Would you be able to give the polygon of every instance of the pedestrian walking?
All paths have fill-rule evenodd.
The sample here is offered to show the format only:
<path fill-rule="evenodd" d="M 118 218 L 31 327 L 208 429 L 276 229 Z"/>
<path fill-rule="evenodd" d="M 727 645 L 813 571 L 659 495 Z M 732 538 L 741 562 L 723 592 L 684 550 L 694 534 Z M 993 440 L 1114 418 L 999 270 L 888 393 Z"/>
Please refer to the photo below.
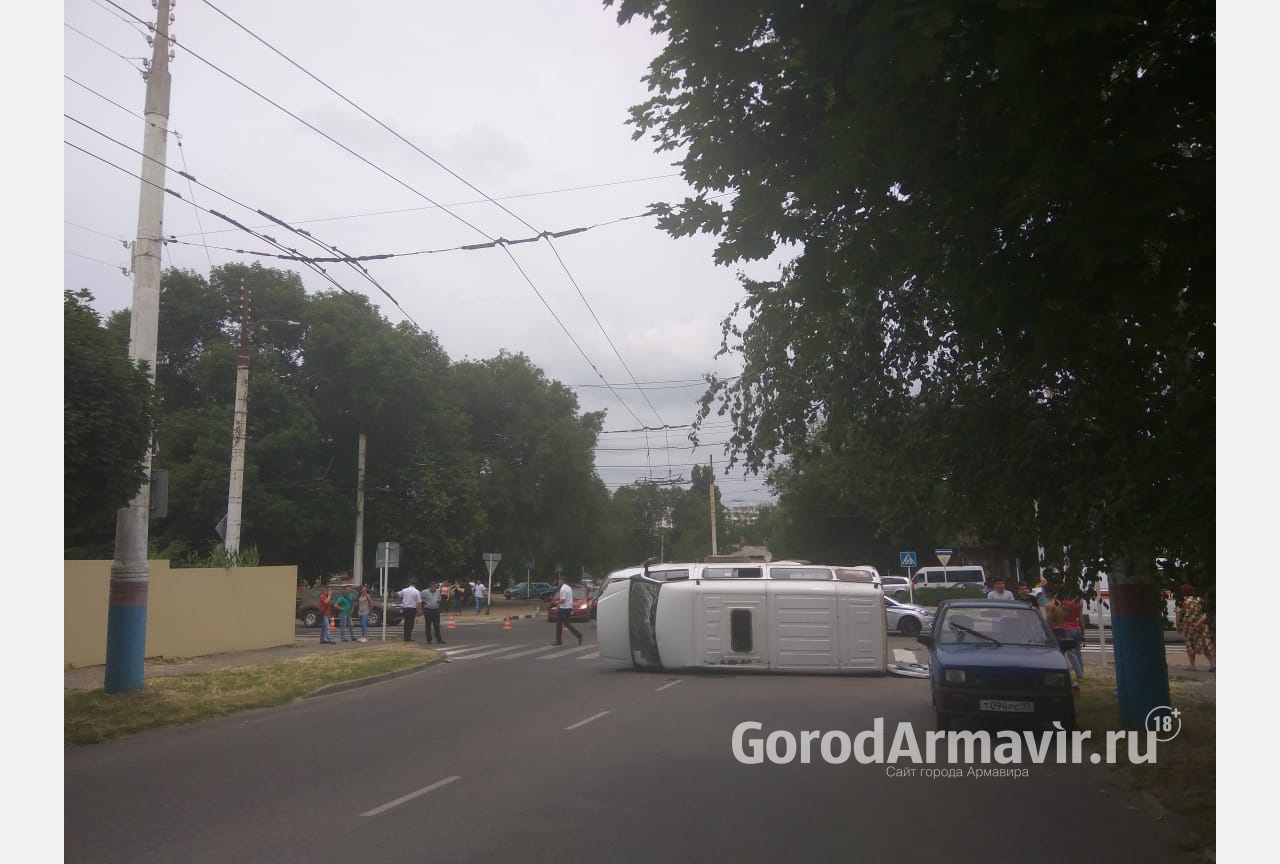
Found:
<path fill-rule="evenodd" d="M 403 617 L 403 641 L 411 642 L 418 608 L 421 604 L 421 596 L 416 586 L 416 579 L 411 578 L 408 584 L 400 593 L 400 601 Z"/>
<path fill-rule="evenodd" d="M 456 579 L 452 589 L 451 594 L 455 614 L 461 614 L 465 600 L 466 590 L 461 579 Z"/>
<path fill-rule="evenodd" d="M 584 636 L 570 623 L 573 609 L 573 589 L 568 583 L 567 576 L 559 575 L 560 586 L 557 595 L 557 612 L 555 645 L 562 645 L 562 630 L 567 628 L 577 639 L 580 646 Z"/>
<path fill-rule="evenodd" d="M 432 581 L 427 584 L 427 589 L 421 593 L 421 597 L 424 611 L 424 627 L 426 635 L 426 643 L 431 644 L 433 640 L 432 635 L 434 631 L 436 641 L 440 644 L 445 644 L 441 632 L 440 626 L 442 590 Z"/>
<path fill-rule="evenodd" d="M 371 611 L 372 599 L 368 591 L 367 586 L 362 585 L 357 600 L 357 612 L 361 628 L 361 635 L 358 641 L 362 643 L 367 643 L 368 627 L 368 622 Z"/>
<path fill-rule="evenodd" d="M 330 588 L 325 585 L 318 598 L 318 607 L 321 617 L 321 630 L 320 643 L 325 644 L 337 644 L 331 637 L 330 627 L 333 610 Z"/>
<path fill-rule="evenodd" d="M 485 585 L 482 581 L 477 580 L 474 587 L 475 606 L 477 615 L 481 614 L 485 599 L 487 590 Z"/>
<path fill-rule="evenodd" d="M 355 598 L 351 592 L 351 586 L 346 586 L 338 597 L 335 604 L 338 612 L 340 641 L 356 641 L 352 621 L 352 615 Z"/>
<path fill-rule="evenodd" d="M 1189 584 L 1183 584 L 1180 589 L 1182 599 L 1177 611 L 1175 627 L 1183 633 L 1189 662 L 1189 671 L 1197 671 L 1195 663 L 1197 654 L 1204 654 L 1210 663 L 1209 672 L 1216 673 L 1216 660 L 1213 639 L 1203 601 L 1196 593 L 1195 588 Z"/>

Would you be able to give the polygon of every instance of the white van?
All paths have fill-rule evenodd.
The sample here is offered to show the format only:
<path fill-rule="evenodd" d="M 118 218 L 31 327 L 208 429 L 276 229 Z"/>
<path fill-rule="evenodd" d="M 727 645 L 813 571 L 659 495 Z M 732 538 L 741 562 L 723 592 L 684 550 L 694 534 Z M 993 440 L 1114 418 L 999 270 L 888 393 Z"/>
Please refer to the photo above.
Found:
<path fill-rule="evenodd" d="M 885 674 L 887 653 L 887 629 L 882 592 L 865 569 L 783 562 L 660 564 L 612 573 L 597 605 L 597 634 L 601 658 L 608 663 L 638 668 L 685 669 L 730 668 L 736 670 L 845 674 Z"/>
<path fill-rule="evenodd" d="M 917 590 L 923 588 L 945 588 L 968 587 L 982 589 L 986 587 L 986 575 L 983 567 L 978 565 L 963 565 L 952 567 L 923 567 L 916 571 L 912 578 L 913 587 Z"/>

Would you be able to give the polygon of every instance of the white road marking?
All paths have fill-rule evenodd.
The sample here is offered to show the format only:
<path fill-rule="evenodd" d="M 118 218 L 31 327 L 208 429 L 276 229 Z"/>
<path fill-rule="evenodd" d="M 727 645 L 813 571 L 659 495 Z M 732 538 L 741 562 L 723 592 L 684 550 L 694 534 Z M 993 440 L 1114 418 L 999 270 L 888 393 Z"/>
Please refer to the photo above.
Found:
<path fill-rule="evenodd" d="M 507 660 L 552 650 L 553 646 L 542 645 L 544 646 L 541 646 L 512 654 L 504 656 L 497 659 Z"/>
<path fill-rule="evenodd" d="M 475 651 L 487 648 L 492 648 L 497 643 L 490 643 L 482 645 L 467 646 L 456 648 L 445 648 L 444 653 L 451 658 L 463 653 Z"/>
<path fill-rule="evenodd" d="M 655 692 L 660 692 L 676 685 L 682 683 L 682 679 L 676 679 L 665 684 L 657 688 L 656 688 Z"/>
<path fill-rule="evenodd" d="M 583 660 L 591 660 L 596 659 L 600 657 L 600 653 L 597 651 L 578 658 L 576 659 Z"/>
<path fill-rule="evenodd" d="M 611 712 L 607 710 L 598 713 L 592 716 L 567 727 L 565 727 L 565 731 L 570 731 L 576 729 L 602 717 L 607 715 Z"/>
<path fill-rule="evenodd" d="M 458 780 L 461 776 L 451 776 L 413 792 L 361 814 L 360 815 L 366 817 L 376 816 L 409 801 L 419 797 Z"/>
<path fill-rule="evenodd" d="M 507 646 L 475 653 L 471 653 L 461 657 L 451 658 L 460 661 L 471 660 L 511 651 L 524 647 L 523 645 L 514 645 L 512 646 Z"/>
<path fill-rule="evenodd" d="M 565 656 L 583 651 L 589 651 L 591 648 L 580 645 L 572 648 L 537 658 L 540 660 L 552 660 L 560 657 Z M 553 647 L 557 646 L 549 646 Z"/>

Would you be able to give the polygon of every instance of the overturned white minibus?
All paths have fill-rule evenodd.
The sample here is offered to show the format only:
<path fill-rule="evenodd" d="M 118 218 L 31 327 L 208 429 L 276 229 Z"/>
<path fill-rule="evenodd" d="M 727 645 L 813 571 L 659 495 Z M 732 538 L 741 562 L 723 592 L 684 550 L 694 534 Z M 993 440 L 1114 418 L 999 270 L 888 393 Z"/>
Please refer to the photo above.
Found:
<path fill-rule="evenodd" d="M 601 658 L 607 662 L 639 668 L 684 669 L 722 669 L 841 674 L 882 674 L 886 672 L 887 628 L 881 589 L 864 570 L 796 562 L 666 563 L 626 569 L 612 573 L 597 603 L 597 634 Z"/>

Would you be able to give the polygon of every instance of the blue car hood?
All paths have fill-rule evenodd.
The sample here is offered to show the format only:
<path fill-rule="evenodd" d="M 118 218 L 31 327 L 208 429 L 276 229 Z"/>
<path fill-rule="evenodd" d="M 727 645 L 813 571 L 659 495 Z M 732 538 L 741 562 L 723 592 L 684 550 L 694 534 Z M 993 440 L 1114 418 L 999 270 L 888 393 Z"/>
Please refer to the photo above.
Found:
<path fill-rule="evenodd" d="M 1064 671 L 1068 669 L 1067 660 L 1059 648 L 1048 646 L 973 644 L 945 644 L 935 646 L 934 656 L 936 664 L 942 667 L 955 667 L 997 669 L 1014 669 L 1044 671 Z"/>

